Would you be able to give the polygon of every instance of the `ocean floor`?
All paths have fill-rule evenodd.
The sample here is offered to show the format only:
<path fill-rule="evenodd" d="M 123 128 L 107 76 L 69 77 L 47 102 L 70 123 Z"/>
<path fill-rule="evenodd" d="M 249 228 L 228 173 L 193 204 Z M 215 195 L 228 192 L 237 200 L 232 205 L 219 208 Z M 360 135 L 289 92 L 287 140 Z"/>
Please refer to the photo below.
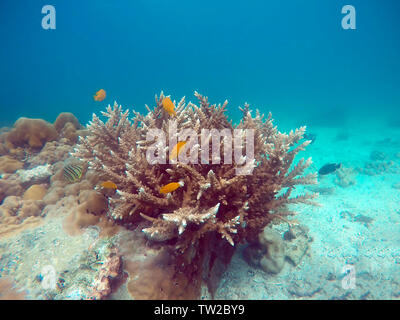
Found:
<path fill-rule="evenodd" d="M 326 163 L 342 163 L 342 167 L 334 173 L 319 177 L 319 184 L 305 187 L 306 191 L 319 193 L 318 202 L 320 206 L 297 205 L 293 207 L 298 213 L 290 229 L 285 221 L 270 228 L 280 235 L 282 246 L 286 251 L 281 269 L 276 273 L 268 273 L 259 267 L 249 264 L 246 259 L 246 245 L 239 246 L 215 293 L 214 299 L 399 299 L 400 292 L 400 128 L 382 126 L 381 130 L 361 125 L 347 128 L 317 127 L 308 129 L 317 136 L 315 140 L 301 156 L 313 158 L 313 167 L 316 171 Z M 113 260 L 113 248 L 122 242 L 136 242 L 133 235 L 121 234 L 106 240 L 99 236 L 99 230 L 91 226 L 79 235 L 66 233 L 65 220 L 70 213 L 70 205 L 77 197 L 71 189 L 65 193 L 64 203 L 47 200 L 45 218 L 22 231 L 0 239 L 0 298 L 53 299 L 77 299 L 98 298 L 104 273 L 103 265 L 115 263 L 115 268 L 119 268 L 119 261 Z M 110 299 L 131 299 L 123 278 L 114 286 Z M 285 237 L 289 229 L 298 231 L 293 237 Z M 296 243 L 296 237 L 305 240 L 300 243 Z M 209 299 L 210 295 L 204 294 L 203 299 Z M 93 279 L 98 279 L 98 283 L 94 286 Z M 111 279 L 113 275 L 108 274 L 106 278 Z"/>
<path fill-rule="evenodd" d="M 322 207 L 313 207 L 302 205 L 295 205 L 298 214 L 296 218 L 301 225 L 307 226 L 312 241 L 307 252 L 297 267 L 287 262 L 279 274 L 267 274 L 263 270 L 250 267 L 243 259 L 243 248 L 236 253 L 222 280 L 216 296 L 217 299 L 399 299 L 400 293 L 400 128 L 389 128 L 383 125 L 381 130 L 361 125 L 347 129 L 319 127 L 310 130 L 318 136 L 304 154 L 312 157 L 316 169 L 330 162 L 342 162 L 342 169 L 332 174 L 319 177 L 319 185 L 308 188 L 320 193 L 318 200 Z M 289 227 L 281 224 L 275 228 L 283 234 Z"/>

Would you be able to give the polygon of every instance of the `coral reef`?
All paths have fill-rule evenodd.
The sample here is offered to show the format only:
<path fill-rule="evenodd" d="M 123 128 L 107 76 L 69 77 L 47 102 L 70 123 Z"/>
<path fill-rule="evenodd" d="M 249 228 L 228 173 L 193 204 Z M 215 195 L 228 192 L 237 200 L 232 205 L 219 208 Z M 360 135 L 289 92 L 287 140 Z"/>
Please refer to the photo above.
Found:
<path fill-rule="evenodd" d="M 389 161 L 374 161 L 366 162 L 363 168 L 357 168 L 358 172 L 362 174 L 368 175 L 370 176 L 379 175 L 387 173 L 392 173 L 396 174 L 400 173 L 400 166 L 392 160 L 387 160 Z"/>
<path fill-rule="evenodd" d="M 369 228 L 369 226 L 374 220 L 374 219 L 368 216 L 361 214 L 359 214 L 357 215 L 349 211 L 345 210 L 340 212 L 340 218 L 348 220 L 352 222 L 355 222 L 363 224 L 365 227 Z"/>
<path fill-rule="evenodd" d="M 261 268 L 266 272 L 275 274 L 280 272 L 284 266 L 285 258 L 284 252 L 285 252 L 283 240 L 280 234 L 276 231 L 266 226 L 263 231 L 263 232 L 259 234 L 259 243 L 263 249 L 265 247 L 265 252 L 262 256 L 260 263 Z"/>
<path fill-rule="evenodd" d="M 68 217 L 64 220 L 64 229 L 71 235 L 82 234 L 85 228 L 96 225 L 103 228 L 102 232 L 106 234 L 112 233 L 115 228 L 112 223 L 108 223 L 108 220 L 105 214 L 107 207 L 107 201 L 103 195 L 93 190 L 80 190 L 77 202 L 77 207 L 73 209 Z"/>
<path fill-rule="evenodd" d="M 335 175 L 336 173 L 336 178 L 334 181 L 335 184 L 343 188 L 351 186 L 356 184 L 356 177 L 355 179 L 356 172 L 352 168 L 348 168 L 343 166 L 342 167 L 337 170 L 336 169 Z"/>
<path fill-rule="evenodd" d="M 384 152 L 377 150 L 373 150 L 370 154 L 370 159 L 373 161 L 386 160 L 388 158 L 386 154 Z"/>
<path fill-rule="evenodd" d="M 282 236 L 280 232 L 269 225 L 264 228 L 263 232 L 259 234 L 259 237 L 257 242 L 252 243 L 244 249 L 243 254 L 245 261 L 254 267 L 260 268 L 266 272 L 272 274 L 278 274 L 283 268 L 286 260 L 294 266 L 298 265 L 309 250 L 309 243 L 314 240 L 308 235 L 308 230 L 303 226 L 297 225 L 290 226 L 290 228 Z"/>
<path fill-rule="evenodd" d="M 53 173 L 50 164 L 45 164 L 47 165 L 40 165 L 28 170 L 18 170 L 16 173 L 18 177 L 22 184 L 36 184 L 46 182 Z"/>
<path fill-rule="evenodd" d="M 76 130 L 81 128 L 81 126 L 77 118 L 71 113 L 67 112 L 64 112 L 59 114 L 54 123 L 54 127 L 56 130 L 56 131 L 60 133 L 69 122 Z"/>
<path fill-rule="evenodd" d="M 40 217 L 45 204 L 42 200 L 27 199 L 23 199 L 17 196 L 8 196 L 0 207 L 0 237 L 9 236 L 15 232 L 19 232 L 28 227 L 37 226 L 41 221 Z"/>
<path fill-rule="evenodd" d="M 9 196 L 20 196 L 24 191 L 24 190 L 19 179 L 16 178 L 15 175 L 8 175 L 8 176 L 3 174 L 1 179 L 0 180 L 0 203 L 2 203 L 5 198 Z"/>
<path fill-rule="evenodd" d="M 107 215 L 118 223 L 130 228 L 140 225 L 151 246 L 161 246 L 169 250 L 168 268 L 173 274 L 172 278 L 181 275 L 180 283 L 200 290 L 202 279 L 215 284 L 214 274 L 222 268 L 220 262 L 229 263 L 235 244 L 255 240 L 267 224 L 276 219 L 286 220 L 286 216 L 295 214 L 288 205 L 299 203 L 312 204 L 317 194 L 306 194 L 290 197 L 295 185 L 316 184 L 316 174 L 302 175 L 312 161 L 302 159 L 292 166 L 295 156 L 309 144 L 310 140 L 302 141 L 305 130 L 305 126 L 288 134 L 279 132 L 274 125 L 270 114 L 266 119 L 257 111 L 254 118 L 247 104 L 242 109 L 243 117 L 239 124 L 233 125 L 225 115 L 227 101 L 221 105 L 210 105 L 207 98 L 195 92 L 200 104 L 186 103 L 184 98 L 174 104 L 176 116 L 170 115 L 163 107 L 164 95 L 156 96 L 156 106 L 144 116 L 136 112 L 132 121 L 128 119 L 129 113 L 116 104 L 102 113 L 108 119 L 105 123 L 95 115 L 87 127 L 89 134 L 85 137 L 81 137 L 73 155 L 77 157 L 104 179 L 113 181 L 117 186 L 117 192 L 109 197 Z M 179 154 L 179 160 L 166 163 L 166 153 L 179 141 L 188 141 L 188 150 Z M 232 135 L 240 144 L 240 156 L 232 159 L 227 151 L 232 150 Z M 160 188 L 172 182 L 181 182 L 181 187 L 170 193 L 160 193 Z M 160 135 L 170 142 L 169 147 L 161 142 Z M 251 140 L 245 133 L 250 131 L 254 133 Z M 220 162 L 220 154 L 224 154 L 224 163 Z M 163 268 L 163 264 L 158 264 L 158 268 Z M 164 298 L 172 297 L 165 293 Z"/>
<path fill-rule="evenodd" d="M 18 290 L 14 288 L 14 285 L 11 279 L 5 278 L 0 278 L 0 300 L 24 300 L 25 298 L 25 293 Z"/>
<path fill-rule="evenodd" d="M 56 140 L 58 136 L 56 131 L 53 125 L 41 119 L 20 118 L 16 121 L 12 130 L 7 134 L 6 141 L 11 147 L 23 147 L 28 146 L 32 148 L 42 148 L 44 144 L 48 141 Z"/>
<path fill-rule="evenodd" d="M 115 280 L 121 275 L 122 269 L 122 263 L 121 258 L 116 249 L 112 250 L 112 248 L 110 254 L 109 254 L 103 264 L 96 278 L 95 278 L 91 295 L 87 298 L 95 300 L 100 300 L 106 298 L 111 294 L 112 290 L 112 285 Z"/>
<path fill-rule="evenodd" d="M 25 191 L 25 192 L 23 196 L 23 200 L 42 200 L 45 196 L 47 192 L 47 190 L 46 185 L 42 185 L 36 184 L 31 186 Z"/>
<path fill-rule="evenodd" d="M 309 248 L 310 248 L 310 244 L 314 239 L 309 235 L 309 231 L 307 227 L 300 225 L 295 225 L 285 232 L 283 237 L 286 241 L 284 242 L 285 246 L 285 256 L 287 261 L 289 261 L 292 265 L 297 266 L 308 252 Z"/>
<path fill-rule="evenodd" d="M 65 138 L 68 143 L 72 145 L 76 143 L 79 135 L 83 135 L 82 127 L 78 120 L 72 113 L 64 112 L 65 113 L 60 113 L 55 122 L 54 121 L 54 126 L 57 132 L 59 133 L 60 137 Z"/>

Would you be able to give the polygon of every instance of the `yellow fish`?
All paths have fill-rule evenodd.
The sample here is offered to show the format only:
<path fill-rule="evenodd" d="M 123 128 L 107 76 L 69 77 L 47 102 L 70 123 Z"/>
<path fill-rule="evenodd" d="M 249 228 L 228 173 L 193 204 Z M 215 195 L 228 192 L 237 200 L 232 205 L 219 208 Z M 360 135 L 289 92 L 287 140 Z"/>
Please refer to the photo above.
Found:
<path fill-rule="evenodd" d="M 114 182 L 110 181 L 105 181 L 100 184 L 103 188 L 109 189 L 113 189 L 115 190 L 117 189 L 117 185 Z"/>
<path fill-rule="evenodd" d="M 160 193 L 166 194 L 174 191 L 180 187 L 184 186 L 184 182 L 182 181 L 178 182 L 173 182 L 163 186 L 163 187 L 160 188 Z"/>
<path fill-rule="evenodd" d="M 185 141 L 179 141 L 174 147 L 171 152 L 170 155 L 170 160 L 176 159 L 181 152 L 182 152 L 183 148 L 187 142 Z"/>
<path fill-rule="evenodd" d="M 171 100 L 170 97 L 165 97 L 162 102 L 162 105 L 166 112 L 171 116 L 176 116 L 175 106 Z"/>
<path fill-rule="evenodd" d="M 106 93 L 104 89 L 100 89 L 94 96 L 94 100 L 97 101 L 103 101 L 105 99 L 106 95 Z"/>

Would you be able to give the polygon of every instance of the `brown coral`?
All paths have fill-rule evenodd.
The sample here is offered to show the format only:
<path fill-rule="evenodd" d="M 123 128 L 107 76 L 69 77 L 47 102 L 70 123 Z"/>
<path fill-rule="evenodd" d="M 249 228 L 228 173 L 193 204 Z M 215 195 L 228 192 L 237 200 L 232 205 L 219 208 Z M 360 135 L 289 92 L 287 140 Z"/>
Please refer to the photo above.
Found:
<path fill-rule="evenodd" d="M 296 185 L 316 183 L 316 174 L 302 175 L 312 161 L 302 159 L 293 167 L 293 161 L 298 152 L 304 149 L 311 141 L 302 141 L 305 126 L 288 134 L 279 132 L 274 125 L 270 114 L 266 119 L 257 111 L 254 118 L 247 104 L 242 110 L 244 116 L 238 125 L 233 125 L 225 115 L 227 101 L 222 105 L 210 105 L 207 98 L 195 92 L 200 106 L 190 103 L 186 105 L 184 97 L 176 104 L 174 123 L 162 107 L 163 93 L 156 100 L 156 106 L 144 116 L 136 112 L 132 123 L 128 118 L 128 111 L 124 112 L 116 103 L 113 108 L 109 106 L 103 114 L 109 119 L 104 124 L 95 114 L 88 128 L 90 135 L 81 139 L 74 154 L 89 165 L 92 169 L 116 183 L 118 187 L 117 194 L 109 198 L 109 215 L 124 224 L 137 223 L 142 216 L 150 224 L 142 230 L 150 240 L 163 242 L 168 246 L 177 249 L 177 261 L 183 259 L 189 264 L 196 261 L 201 275 L 203 266 L 210 271 L 219 259 L 225 259 L 228 263 L 232 252 L 214 243 L 220 239 L 229 246 L 248 240 L 256 239 L 265 226 L 274 219 L 294 214 L 287 205 L 299 203 L 311 204 L 315 194 L 290 197 L 292 191 Z M 167 141 L 181 137 L 188 139 L 184 132 L 190 128 L 196 137 L 190 136 L 189 149 L 182 157 L 190 158 L 192 162 L 179 161 L 175 163 L 161 163 L 153 159 L 165 160 L 168 147 L 158 141 L 152 133 L 164 134 Z M 229 154 L 226 150 L 232 149 L 232 141 L 229 136 L 240 142 L 241 150 L 247 155 L 229 159 Z M 160 194 L 160 187 L 174 181 L 182 181 L 184 186 L 169 194 Z M 224 163 L 220 163 L 221 157 L 215 155 L 210 144 L 211 140 L 213 145 L 220 141 L 217 151 L 224 156 Z M 253 131 L 253 141 L 245 135 Z M 175 124 L 178 134 L 170 130 Z M 186 267 L 181 272 L 191 273 Z M 217 131 L 222 135 L 214 139 Z M 241 143 L 246 137 L 246 144 Z M 192 254 L 187 253 L 189 247 Z"/>
<path fill-rule="evenodd" d="M 17 160 L 12 158 L 9 156 L 1 156 L 0 159 L 0 174 L 3 173 L 13 173 L 17 170 L 22 168 L 23 167 L 23 163 Z"/>
<path fill-rule="evenodd" d="M 79 134 L 78 130 L 82 127 L 81 126 L 78 120 L 73 114 L 68 112 L 64 112 L 59 115 L 54 123 L 54 127 L 61 137 L 66 138 L 69 143 L 72 144 L 76 143 Z"/>
<path fill-rule="evenodd" d="M 29 146 L 29 147 L 39 149 L 48 141 L 56 140 L 58 135 L 53 125 L 41 119 L 31 119 L 22 117 L 17 120 L 14 125 L 13 129 L 7 134 L 6 141 L 14 147 L 18 146 L 22 147 Z"/>
<path fill-rule="evenodd" d="M 42 200 L 46 194 L 47 193 L 47 189 L 45 185 L 32 185 L 26 190 L 23 196 L 23 200 Z"/>
<path fill-rule="evenodd" d="M 57 132 L 61 132 L 61 131 L 65 126 L 68 123 L 72 124 L 75 129 L 80 129 L 81 126 L 77 118 L 71 113 L 67 112 L 62 112 L 64 113 L 60 113 L 54 123 L 54 126 Z"/>
<path fill-rule="evenodd" d="M 26 292 L 21 291 L 16 288 L 15 287 L 13 282 L 12 279 L 7 277 L 8 278 L 0 278 L 0 300 L 25 300 L 26 296 Z"/>
<path fill-rule="evenodd" d="M 115 281 L 120 275 L 122 268 L 122 263 L 121 258 L 116 249 L 114 249 L 107 258 L 100 270 L 99 274 L 94 281 L 92 292 L 88 299 L 93 300 L 98 300 L 106 298 L 111 294 L 112 290 L 112 285 Z"/>

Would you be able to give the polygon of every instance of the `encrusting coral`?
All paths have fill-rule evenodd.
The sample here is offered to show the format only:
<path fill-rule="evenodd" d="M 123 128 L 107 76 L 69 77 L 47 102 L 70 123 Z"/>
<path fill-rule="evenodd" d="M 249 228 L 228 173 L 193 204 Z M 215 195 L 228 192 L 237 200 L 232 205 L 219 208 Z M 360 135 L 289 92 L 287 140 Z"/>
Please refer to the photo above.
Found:
<path fill-rule="evenodd" d="M 227 100 L 221 105 L 210 105 L 207 98 L 195 92 L 199 105 L 191 103 L 186 104 L 184 98 L 174 103 L 175 113 L 168 112 L 163 107 L 164 93 L 156 98 L 156 106 L 152 109 L 146 106 L 148 114 L 144 116 L 136 112 L 132 121 L 128 120 L 129 113 L 116 104 L 101 113 L 108 119 L 105 123 L 95 115 L 87 127 L 89 134 L 81 138 L 73 154 L 106 180 L 110 180 L 117 185 L 117 193 L 108 196 L 108 215 L 118 223 L 129 227 L 144 226 L 142 230 L 151 243 L 169 248 L 175 257 L 176 274 L 187 273 L 199 289 L 198 279 L 212 280 L 212 268 L 218 264 L 216 260 L 223 260 L 226 264 L 230 260 L 235 244 L 247 241 L 255 241 L 266 225 L 275 219 L 287 220 L 287 216 L 295 214 L 287 205 L 299 203 L 312 204 L 317 194 L 306 194 L 290 197 L 295 186 L 316 183 L 316 173 L 303 174 L 312 161 L 302 159 L 292 166 L 295 156 L 311 142 L 303 139 L 305 126 L 287 134 L 279 132 L 273 124 L 271 113 L 266 119 L 257 111 L 254 118 L 247 104 L 242 108 L 243 116 L 239 124 L 233 125 L 225 115 Z M 164 141 L 187 141 L 187 145 L 176 161 L 167 161 L 166 154 L 175 144 L 166 146 L 160 137 L 164 137 Z M 227 151 L 232 150 L 232 142 L 241 144 L 239 157 L 231 157 Z M 170 192 L 160 192 L 161 188 L 171 183 L 180 183 Z M 223 157 L 215 154 L 215 148 Z M 252 132 L 252 137 L 246 134 Z"/>
<path fill-rule="evenodd" d="M 6 155 L 7 156 L 1 156 L 0 159 L 0 174 L 3 173 L 13 173 L 17 170 L 22 168 L 23 167 L 23 163 Z"/>

